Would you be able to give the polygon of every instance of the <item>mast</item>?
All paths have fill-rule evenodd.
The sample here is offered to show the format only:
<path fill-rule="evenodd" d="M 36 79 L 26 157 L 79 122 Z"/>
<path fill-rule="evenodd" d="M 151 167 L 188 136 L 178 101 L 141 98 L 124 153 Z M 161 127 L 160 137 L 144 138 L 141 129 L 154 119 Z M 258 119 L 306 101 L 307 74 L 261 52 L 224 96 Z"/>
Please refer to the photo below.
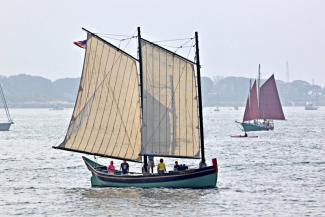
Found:
<path fill-rule="evenodd" d="M 4 94 L 3 89 L 1 83 L 0 86 L 1 98 L 2 98 L 5 110 L 8 121 L 9 122 L 10 122 L 11 124 L 12 120 L 10 116 L 9 110 L 7 104 Z"/>
<path fill-rule="evenodd" d="M 252 85 L 252 79 L 249 79 L 249 96 L 250 96 Z"/>
<path fill-rule="evenodd" d="M 195 36 L 196 52 L 196 59 L 197 77 L 198 86 L 199 108 L 199 117 L 200 131 L 201 149 L 201 164 L 205 165 L 205 161 L 204 142 L 204 136 L 203 121 L 202 102 L 201 86 L 200 69 L 200 64 L 199 51 L 198 36 L 198 32 L 195 32 Z"/>
<path fill-rule="evenodd" d="M 289 71 L 289 65 L 287 60 L 286 63 L 286 82 L 289 83 L 290 82 Z"/>
<path fill-rule="evenodd" d="M 141 32 L 140 27 L 137 27 L 138 35 L 138 48 L 139 62 L 139 66 L 140 84 L 140 95 L 141 107 L 141 111 L 142 123 L 143 121 L 143 91 L 143 70 L 142 59 L 141 42 Z M 143 157 L 144 165 L 143 167 L 145 172 L 147 172 L 148 163 L 147 162 L 147 155 L 144 155 Z M 143 126 L 142 124 L 141 132 L 142 134 L 142 130 Z"/>
<path fill-rule="evenodd" d="M 258 77 L 257 86 L 258 84 L 257 89 L 257 94 L 258 104 L 258 108 L 259 110 L 260 98 L 260 86 L 261 72 L 260 71 L 261 67 L 259 63 L 258 68 Z"/>

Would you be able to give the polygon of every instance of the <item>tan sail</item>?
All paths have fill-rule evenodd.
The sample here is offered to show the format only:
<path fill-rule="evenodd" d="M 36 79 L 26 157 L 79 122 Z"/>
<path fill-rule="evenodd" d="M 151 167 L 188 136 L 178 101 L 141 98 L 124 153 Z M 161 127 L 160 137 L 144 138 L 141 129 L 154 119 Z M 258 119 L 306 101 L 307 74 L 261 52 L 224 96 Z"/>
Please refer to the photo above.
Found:
<path fill-rule="evenodd" d="M 200 146 L 198 112 L 197 91 L 195 77 L 194 63 L 150 42 L 142 39 L 141 44 L 143 71 L 143 87 L 144 91 L 143 102 L 143 118 L 142 141 L 142 146 L 141 155 L 147 155 L 198 158 L 200 157 Z"/>
<path fill-rule="evenodd" d="M 88 36 L 84 64 L 80 86 L 75 107 L 64 142 L 57 148 L 103 156 L 140 161 L 141 135 L 140 107 L 139 98 L 139 90 L 137 73 L 136 60 L 127 54 L 105 41 L 95 35 L 89 33 Z"/>

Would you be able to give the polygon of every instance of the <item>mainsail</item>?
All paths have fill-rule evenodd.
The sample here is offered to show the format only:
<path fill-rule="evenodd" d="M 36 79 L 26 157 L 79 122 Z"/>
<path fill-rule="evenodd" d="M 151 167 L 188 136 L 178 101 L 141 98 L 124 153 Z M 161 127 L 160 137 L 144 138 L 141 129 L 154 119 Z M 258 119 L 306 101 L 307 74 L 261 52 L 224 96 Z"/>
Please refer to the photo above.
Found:
<path fill-rule="evenodd" d="M 73 113 L 65 139 L 57 148 L 73 151 L 120 159 L 126 159 L 136 161 L 142 161 L 139 155 L 141 147 L 141 128 L 138 77 L 136 63 L 136 59 L 92 33 L 88 32 L 87 42 L 83 70 L 77 98 Z"/>
<path fill-rule="evenodd" d="M 273 75 L 260 87 L 259 96 L 259 118 L 263 119 L 280 120 L 284 120 L 285 118 L 282 108 L 276 85 L 274 77 L 274 75 Z"/>
<path fill-rule="evenodd" d="M 249 96 L 248 96 L 246 104 L 245 111 L 243 119 L 244 122 L 247 121 L 253 120 L 258 118 L 259 116 L 259 111 L 257 93 L 257 89 L 256 80 L 255 80 L 252 87 L 251 87 Z"/>
<path fill-rule="evenodd" d="M 141 38 L 141 46 L 143 70 L 143 114 L 142 141 L 141 155 L 148 155 L 196 158 L 200 158 L 200 141 L 199 130 L 197 90 L 194 63 L 176 54 L 146 40 Z"/>

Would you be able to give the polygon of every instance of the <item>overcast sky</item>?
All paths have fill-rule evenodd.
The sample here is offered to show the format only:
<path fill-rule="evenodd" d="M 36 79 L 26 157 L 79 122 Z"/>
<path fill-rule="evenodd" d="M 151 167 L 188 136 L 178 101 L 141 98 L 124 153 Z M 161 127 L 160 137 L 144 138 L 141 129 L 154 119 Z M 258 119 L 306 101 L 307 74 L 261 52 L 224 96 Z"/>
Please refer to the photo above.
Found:
<path fill-rule="evenodd" d="M 2 0 L 0 8 L 1 45 L 0 54 L 0 75 L 8 76 L 23 73 L 41 76 L 52 79 L 67 77 L 80 77 L 83 59 L 83 51 L 71 43 L 74 41 L 84 39 L 86 34 L 80 28 L 85 27 L 96 32 L 133 34 L 137 26 L 141 26 L 143 37 L 152 40 L 167 39 L 183 37 L 191 37 L 195 30 L 199 32 L 202 72 L 203 76 L 233 76 L 256 77 L 258 64 L 262 63 L 262 77 L 266 78 L 274 72 L 277 79 L 286 80 L 286 61 L 289 62 L 290 81 L 300 79 L 310 82 L 314 79 L 316 84 L 325 85 L 325 1 L 319 0 L 222 0 L 159 0 L 128 0 L 101 1 L 63 0 L 49 1 L 43 0 Z"/>

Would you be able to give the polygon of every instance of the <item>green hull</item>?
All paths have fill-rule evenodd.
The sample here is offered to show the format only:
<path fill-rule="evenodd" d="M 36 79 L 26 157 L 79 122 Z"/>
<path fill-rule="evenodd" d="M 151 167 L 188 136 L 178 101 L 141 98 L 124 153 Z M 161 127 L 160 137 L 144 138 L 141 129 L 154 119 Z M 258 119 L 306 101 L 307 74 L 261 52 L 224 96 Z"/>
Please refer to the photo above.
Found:
<path fill-rule="evenodd" d="M 217 183 L 217 167 L 213 167 L 211 166 L 206 168 L 187 171 L 183 173 L 172 173 L 159 176 L 160 175 L 141 175 L 131 176 L 108 175 L 107 172 L 104 172 L 103 166 L 96 163 L 84 157 L 83 158 L 88 168 L 92 172 L 91 183 L 92 187 L 125 187 L 148 188 L 157 188 L 161 187 L 168 188 L 215 188 Z M 96 169 L 96 167 L 100 168 L 102 169 Z"/>
<path fill-rule="evenodd" d="M 189 179 L 184 180 L 172 181 L 165 182 L 145 183 L 126 183 L 112 182 L 100 180 L 98 177 L 93 175 L 91 178 L 91 183 L 92 187 L 126 187 L 147 188 L 157 188 L 161 187 L 168 188 L 215 188 L 216 186 L 217 177 L 217 173 L 213 174 L 207 175 L 206 176 Z"/>
<path fill-rule="evenodd" d="M 267 131 L 272 130 L 274 129 L 273 125 L 268 125 L 270 126 L 260 124 L 246 123 L 242 122 L 244 123 L 241 123 L 242 126 L 244 131 L 246 132 L 257 131 Z"/>

